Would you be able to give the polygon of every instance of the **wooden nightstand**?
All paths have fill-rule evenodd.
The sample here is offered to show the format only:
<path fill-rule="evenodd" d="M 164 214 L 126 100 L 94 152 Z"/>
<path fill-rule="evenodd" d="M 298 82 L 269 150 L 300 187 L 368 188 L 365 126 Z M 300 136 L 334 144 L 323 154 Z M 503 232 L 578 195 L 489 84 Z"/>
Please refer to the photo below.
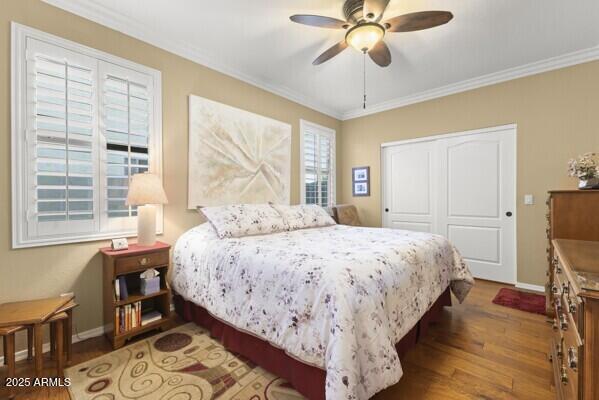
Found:
<path fill-rule="evenodd" d="M 128 339 L 154 329 L 166 330 L 170 328 L 172 324 L 170 305 L 171 294 L 166 281 L 170 257 L 169 253 L 170 245 L 159 242 L 152 246 L 139 246 L 132 243 L 127 250 L 113 250 L 109 247 L 99 249 L 103 256 L 103 306 L 104 324 L 114 328 L 106 334 L 114 349 L 122 347 Z M 162 314 L 162 318 L 146 325 L 130 327 L 122 331 L 116 326 L 118 309 L 140 302 L 142 315 L 152 311 L 157 311 Z M 160 272 L 160 289 L 156 294 L 142 295 L 140 288 L 140 274 L 150 268 L 154 268 Z M 123 300 L 117 300 L 115 289 L 115 280 L 124 275 L 127 284 L 128 298 Z M 119 315 L 119 326 L 122 319 Z"/>

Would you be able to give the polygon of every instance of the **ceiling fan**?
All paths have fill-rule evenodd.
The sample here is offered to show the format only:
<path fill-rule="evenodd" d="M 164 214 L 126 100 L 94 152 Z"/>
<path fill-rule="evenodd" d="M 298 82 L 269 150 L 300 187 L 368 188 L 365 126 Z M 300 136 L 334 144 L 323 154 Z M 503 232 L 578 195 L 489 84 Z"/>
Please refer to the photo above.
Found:
<path fill-rule="evenodd" d="M 381 22 L 385 10 L 390 0 L 345 0 L 343 10 L 346 21 L 324 16 L 312 15 L 294 15 L 289 18 L 293 21 L 301 24 L 325 28 L 346 30 L 345 38 L 327 50 L 313 61 L 313 65 L 319 65 L 329 60 L 350 46 L 364 54 L 368 54 L 375 63 L 382 67 L 387 67 L 391 62 L 391 54 L 383 39 L 387 32 L 408 32 L 422 30 L 445 24 L 453 18 L 453 13 L 446 11 L 430 11 L 416 12 L 397 16 Z"/>

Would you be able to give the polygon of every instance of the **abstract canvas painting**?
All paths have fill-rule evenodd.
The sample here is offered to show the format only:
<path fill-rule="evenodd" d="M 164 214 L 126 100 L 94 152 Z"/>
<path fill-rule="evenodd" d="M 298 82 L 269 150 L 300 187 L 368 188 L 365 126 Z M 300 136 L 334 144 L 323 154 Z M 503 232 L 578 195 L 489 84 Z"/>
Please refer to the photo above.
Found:
<path fill-rule="evenodd" d="M 282 204 L 290 204 L 290 172 L 291 126 L 285 123 L 193 95 L 189 96 L 189 160 L 188 183 L 188 208 L 243 203 L 264 203 L 270 201 Z"/>

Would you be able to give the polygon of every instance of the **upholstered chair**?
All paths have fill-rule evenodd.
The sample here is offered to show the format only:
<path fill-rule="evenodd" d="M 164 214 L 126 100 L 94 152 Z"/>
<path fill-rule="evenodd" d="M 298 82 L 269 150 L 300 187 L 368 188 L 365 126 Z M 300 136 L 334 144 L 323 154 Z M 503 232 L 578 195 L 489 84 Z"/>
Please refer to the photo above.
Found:
<path fill-rule="evenodd" d="M 356 207 L 350 204 L 334 205 L 333 208 L 333 215 L 335 220 L 340 224 L 344 225 L 357 226 L 361 226 L 361 224 Z"/>

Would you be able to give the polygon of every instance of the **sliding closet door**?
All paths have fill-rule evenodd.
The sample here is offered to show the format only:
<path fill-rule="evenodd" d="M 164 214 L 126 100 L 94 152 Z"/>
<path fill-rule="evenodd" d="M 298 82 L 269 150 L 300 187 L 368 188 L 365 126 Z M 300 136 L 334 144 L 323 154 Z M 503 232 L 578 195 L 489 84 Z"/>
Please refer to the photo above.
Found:
<path fill-rule="evenodd" d="M 443 176 L 439 181 L 439 194 L 438 233 L 444 235 L 457 247 L 468 264 L 474 276 L 495 281 L 516 283 L 515 254 L 515 136 L 513 127 L 505 130 L 464 136 L 440 140 L 438 144 L 440 172 Z"/>
<path fill-rule="evenodd" d="M 515 230 L 515 127 L 502 127 L 482 130 L 478 133 L 467 132 L 447 137 L 432 137 L 428 140 L 396 144 L 382 149 L 382 165 L 383 227 L 438 233 L 447 237 L 461 253 L 475 276 L 479 278 L 510 283 L 516 283 Z"/>
<path fill-rule="evenodd" d="M 435 141 L 430 141 L 383 148 L 383 197 L 384 201 L 383 226 L 393 228 L 434 233 L 437 229 L 435 221 L 436 197 L 437 186 L 436 179 L 437 159 L 435 155 L 436 151 Z"/>

